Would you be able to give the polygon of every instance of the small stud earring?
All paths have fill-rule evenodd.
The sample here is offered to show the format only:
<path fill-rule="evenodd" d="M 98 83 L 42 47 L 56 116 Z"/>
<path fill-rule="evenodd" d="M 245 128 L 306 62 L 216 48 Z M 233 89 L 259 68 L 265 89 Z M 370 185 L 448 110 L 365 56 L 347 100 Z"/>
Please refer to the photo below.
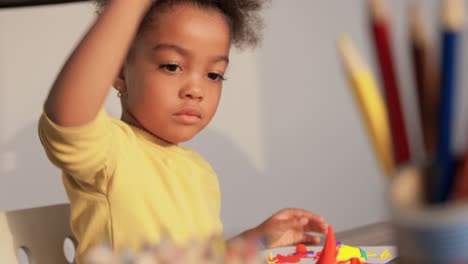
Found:
<path fill-rule="evenodd" d="M 120 98 L 122 96 L 122 92 L 120 90 L 117 94 L 118 97 Z"/>

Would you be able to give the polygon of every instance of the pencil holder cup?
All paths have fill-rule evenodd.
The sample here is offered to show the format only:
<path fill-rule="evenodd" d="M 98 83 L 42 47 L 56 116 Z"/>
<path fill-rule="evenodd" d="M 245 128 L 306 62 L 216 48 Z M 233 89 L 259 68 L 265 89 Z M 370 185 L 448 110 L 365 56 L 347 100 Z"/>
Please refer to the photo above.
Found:
<path fill-rule="evenodd" d="M 389 191 L 389 198 L 392 220 L 398 252 L 401 259 L 399 263 L 408 264 L 418 263 L 431 264 L 468 263 L 468 203 L 456 202 L 449 202 L 442 204 L 428 204 L 426 198 L 424 189 L 425 183 L 423 176 L 424 175 L 418 167 L 408 167 L 399 171 L 391 183 Z"/>

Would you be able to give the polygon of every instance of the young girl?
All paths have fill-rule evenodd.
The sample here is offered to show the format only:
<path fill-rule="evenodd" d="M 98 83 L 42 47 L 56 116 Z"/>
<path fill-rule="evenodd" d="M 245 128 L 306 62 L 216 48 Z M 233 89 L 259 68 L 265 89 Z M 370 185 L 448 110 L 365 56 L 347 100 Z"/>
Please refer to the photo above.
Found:
<path fill-rule="evenodd" d="M 64 66 L 52 88 L 45 104 L 44 113 L 39 122 L 40 139 L 50 160 L 63 171 L 63 181 L 71 206 L 71 227 L 78 242 L 77 259 L 78 263 L 86 250 L 101 242 L 109 242 L 116 251 L 126 248 L 137 250 L 145 243 L 156 243 L 164 235 L 181 244 L 193 239 L 203 239 L 222 232 L 220 217 L 220 194 L 216 174 L 205 160 L 192 150 L 179 145 L 195 136 L 210 122 L 218 106 L 225 72 L 228 66 L 231 44 L 240 47 L 257 44 L 258 13 L 265 3 L 261 0 L 110 0 L 102 2 L 99 16 Z M 307 235 L 307 231 L 326 233 L 326 224 L 321 217 L 300 209 L 283 209 L 258 226 L 238 235 L 243 238 L 262 236 L 269 247 L 288 245 L 300 242 L 315 243 L 320 238 Z M 120 121 L 111 117 L 101 108 L 111 85 L 117 88 L 123 110 Z"/>

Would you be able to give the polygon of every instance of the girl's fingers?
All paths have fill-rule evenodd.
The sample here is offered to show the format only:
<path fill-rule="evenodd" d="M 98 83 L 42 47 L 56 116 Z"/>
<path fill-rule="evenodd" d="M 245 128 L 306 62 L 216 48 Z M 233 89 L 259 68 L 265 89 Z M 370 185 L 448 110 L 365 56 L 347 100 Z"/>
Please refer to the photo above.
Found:
<path fill-rule="evenodd" d="M 291 209 L 296 217 L 305 218 L 309 220 L 306 228 L 310 229 L 307 231 L 314 231 L 322 233 L 325 233 L 327 230 L 327 226 L 326 222 L 323 217 L 301 209 Z"/>
<path fill-rule="evenodd" d="M 322 217 L 303 209 L 295 208 L 287 208 L 280 211 L 280 214 L 289 216 L 302 217 L 306 217 L 310 219 L 317 219 L 317 220 Z"/>
<path fill-rule="evenodd" d="M 304 226 L 305 231 L 310 231 L 317 232 L 325 234 L 327 233 L 328 226 L 323 220 L 321 221 L 310 221 L 309 219 L 309 221 L 305 227 Z"/>
<path fill-rule="evenodd" d="M 304 236 L 301 242 L 301 243 L 310 244 L 316 244 L 320 243 L 321 238 L 319 236 L 307 235 L 309 234 L 304 234 Z"/>
<path fill-rule="evenodd" d="M 282 231 L 291 230 L 300 230 L 308 223 L 306 218 L 304 221 L 304 219 L 293 217 L 291 217 L 291 218 L 283 220 L 278 221 L 277 226 L 277 230 L 284 230 Z"/>

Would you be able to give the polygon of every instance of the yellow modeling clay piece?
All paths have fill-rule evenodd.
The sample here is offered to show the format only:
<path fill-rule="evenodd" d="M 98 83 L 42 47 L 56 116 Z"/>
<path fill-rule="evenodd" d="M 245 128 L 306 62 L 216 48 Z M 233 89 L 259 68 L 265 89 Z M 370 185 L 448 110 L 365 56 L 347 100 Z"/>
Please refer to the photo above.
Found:
<path fill-rule="evenodd" d="M 267 262 L 265 263 L 272 264 L 276 264 L 276 261 L 275 261 L 272 253 L 270 252 L 268 257 L 265 261 Z"/>
<path fill-rule="evenodd" d="M 366 256 L 363 256 L 361 249 L 356 247 L 353 247 L 345 245 L 340 245 L 336 261 L 346 261 L 353 258 L 359 258 L 360 261 L 365 261 L 367 260 Z"/>
<path fill-rule="evenodd" d="M 377 256 L 377 253 L 376 252 L 368 251 L 366 253 L 368 257 L 373 257 Z"/>
<path fill-rule="evenodd" d="M 385 249 L 380 255 L 379 258 L 382 259 L 392 258 L 393 257 L 388 250 L 389 249 Z"/>

